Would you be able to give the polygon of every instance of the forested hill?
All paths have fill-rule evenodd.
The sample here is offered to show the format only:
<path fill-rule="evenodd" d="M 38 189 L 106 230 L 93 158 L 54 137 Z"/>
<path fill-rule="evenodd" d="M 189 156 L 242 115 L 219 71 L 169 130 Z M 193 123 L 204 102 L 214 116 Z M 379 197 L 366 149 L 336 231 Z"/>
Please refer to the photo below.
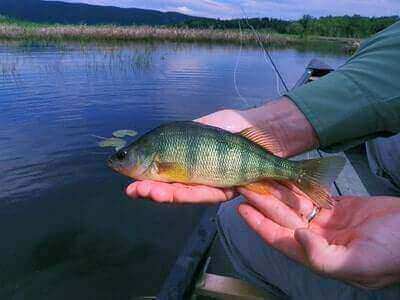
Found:
<path fill-rule="evenodd" d="M 100 6 L 77 3 L 69 3 L 57 1 L 25 0 L 0 0 L 0 14 L 13 18 L 28 21 L 43 23 L 78 24 L 86 24 L 90 25 L 99 24 L 106 24 L 129 25 L 135 24 L 142 25 L 168 25 L 201 18 L 194 17 L 174 12 L 163 12 L 152 10 L 132 8 L 123 8 L 107 6 Z"/>
<path fill-rule="evenodd" d="M 249 24 L 256 29 L 264 29 L 283 34 L 310 35 L 336 37 L 363 38 L 367 37 L 387 27 L 400 20 L 398 16 L 372 18 L 355 15 L 353 16 L 332 16 L 317 18 L 305 15 L 301 20 L 292 21 L 270 18 L 253 18 L 246 20 L 240 20 L 240 23 L 243 28 L 250 28 Z M 197 20 L 189 20 L 181 23 L 179 26 L 193 28 L 236 29 L 239 27 L 239 20 L 225 20 L 199 19 Z"/>

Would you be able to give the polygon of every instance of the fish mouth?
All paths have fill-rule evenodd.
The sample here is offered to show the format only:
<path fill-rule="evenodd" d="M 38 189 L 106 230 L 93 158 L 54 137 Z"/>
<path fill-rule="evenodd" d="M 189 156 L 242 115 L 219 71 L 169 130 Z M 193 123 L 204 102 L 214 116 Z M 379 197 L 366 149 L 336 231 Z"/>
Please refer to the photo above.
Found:
<path fill-rule="evenodd" d="M 143 174 L 147 171 L 147 168 L 139 164 L 131 167 L 127 167 L 120 164 L 111 157 L 107 159 L 106 164 L 107 166 L 115 172 L 123 175 L 133 179 L 137 179 L 141 178 Z"/>
<path fill-rule="evenodd" d="M 108 167 L 113 168 L 113 162 L 111 158 L 108 158 L 106 163 Z"/>
<path fill-rule="evenodd" d="M 110 157 L 108 160 L 107 158 L 106 164 L 109 168 L 118 173 L 121 173 L 121 167 L 116 164 L 115 163 Z"/>
<path fill-rule="evenodd" d="M 130 178 L 135 179 L 136 175 L 136 168 L 130 169 L 128 169 L 124 167 L 114 163 L 113 162 L 112 160 L 108 160 L 106 165 L 116 173 L 126 176 Z"/>
<path fill-rule="evenodd" d="M 117 172 L 119 172 L 119 168 L 120 169 L 114 162 L 110 157 L 108 160 L 107 158 L 106 164 L 108 167 Z"/>

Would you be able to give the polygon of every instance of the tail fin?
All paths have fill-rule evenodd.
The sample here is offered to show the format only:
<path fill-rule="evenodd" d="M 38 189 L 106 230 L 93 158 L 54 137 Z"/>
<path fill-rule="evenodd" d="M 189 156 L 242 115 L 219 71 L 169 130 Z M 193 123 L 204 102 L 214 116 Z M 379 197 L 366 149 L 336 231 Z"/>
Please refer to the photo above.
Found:
<path fill-rule="evenodd" d="M 298 187 L 312 199 L 315 205 L 324 208 L 332 208 L 334 204 L 329 191 L 332 184 L 344 167 L 346 161 L 343 157 L 337 156 L 332 157 L 299 161 L 300 174 L 295 183 Z"/>

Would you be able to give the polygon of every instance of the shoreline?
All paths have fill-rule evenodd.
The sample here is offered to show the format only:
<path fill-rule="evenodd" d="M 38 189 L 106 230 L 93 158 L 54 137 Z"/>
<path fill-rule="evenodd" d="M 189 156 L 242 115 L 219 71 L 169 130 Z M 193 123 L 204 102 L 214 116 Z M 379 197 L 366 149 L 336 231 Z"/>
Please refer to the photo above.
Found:
<path fill-rule="evenodd" d="M 10 24 L 0 24 L 0 40 L 5 41 L 51 41 L 56 42 L 73 41 L 84 42 L 99 41 L 108 43 L 141 41 L 148 42 L 164 41 L 173 42 L 223 44 L 234 44 L 238 45 L 242 42 L 244 46 L 258 44 L 257 37 L 250 31 L 243 31 L 242 34 L 237 30 L 197 29 L 192 29 L 168 27 L 136 26 L 121 26 L 105 25 L 99 26 L 77 25 L 44 25 L 32 23 L 28 25 Z M 302 37 L 294 35 L 286 35 L 261 31 L 256 31 L 261 42 L 269 47 L 277 47 L 275 48 L 315 45 L 325 43 L 336 46 L 341 50 L 345 52 L 352 52 L 356 50 L 360 43 L 360 39 L 314 36 Z"/>

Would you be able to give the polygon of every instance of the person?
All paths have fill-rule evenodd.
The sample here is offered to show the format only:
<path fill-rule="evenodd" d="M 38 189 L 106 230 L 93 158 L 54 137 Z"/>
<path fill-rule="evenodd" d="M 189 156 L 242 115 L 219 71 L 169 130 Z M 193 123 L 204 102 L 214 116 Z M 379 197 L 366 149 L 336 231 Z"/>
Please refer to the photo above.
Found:
<path fill-rule="evenodd" d="M 309 198 L 294 187 L 270 181 L 270 195 L 259 195 L 243 188 L 231 189 L 221 189 L 203 186 L 189 186 L 148 181 L 138 181 L 127 186 L 126 194 L 133 198 L 149 198 L 158 202 L 197 203 L 222 203 L 218 215 L 218 226 L 221 239 L 227 253 L 240 275 L 254 284 L 275 293 L 297 299 L 400 299 L 400 198 L 396 196 L 380 196 L 360 197 L 349 195 L 335 198 L 338 202 L 333 210 L 322 209 L 310 224 L 306 220 L 313 208 Z M 341 151 L 375 138 L 393 136 L 400 131 L 400 21 L 364 42 L 356 53 L 339 69 L 317 81 L 295 89 L 281 98 L 249 110 L 222 110 L 203 117 L 195 121 L 215 126 L 234 132 L 253 126 L 263 127 L 280 142 L 282 151 L 274 154 L 283 157 L 289 157 L 313 149 L 320 148 L 326 151 Z M 392 153 L 394 166 L 387 166 L 386 171 L 388 177 L 400 178 L 399 152 Z M 371 147 L 369 154 L 379 152 L 379 146 Z M 229 201 L 236 197 L 238 192 L 244 197 Z"/>

